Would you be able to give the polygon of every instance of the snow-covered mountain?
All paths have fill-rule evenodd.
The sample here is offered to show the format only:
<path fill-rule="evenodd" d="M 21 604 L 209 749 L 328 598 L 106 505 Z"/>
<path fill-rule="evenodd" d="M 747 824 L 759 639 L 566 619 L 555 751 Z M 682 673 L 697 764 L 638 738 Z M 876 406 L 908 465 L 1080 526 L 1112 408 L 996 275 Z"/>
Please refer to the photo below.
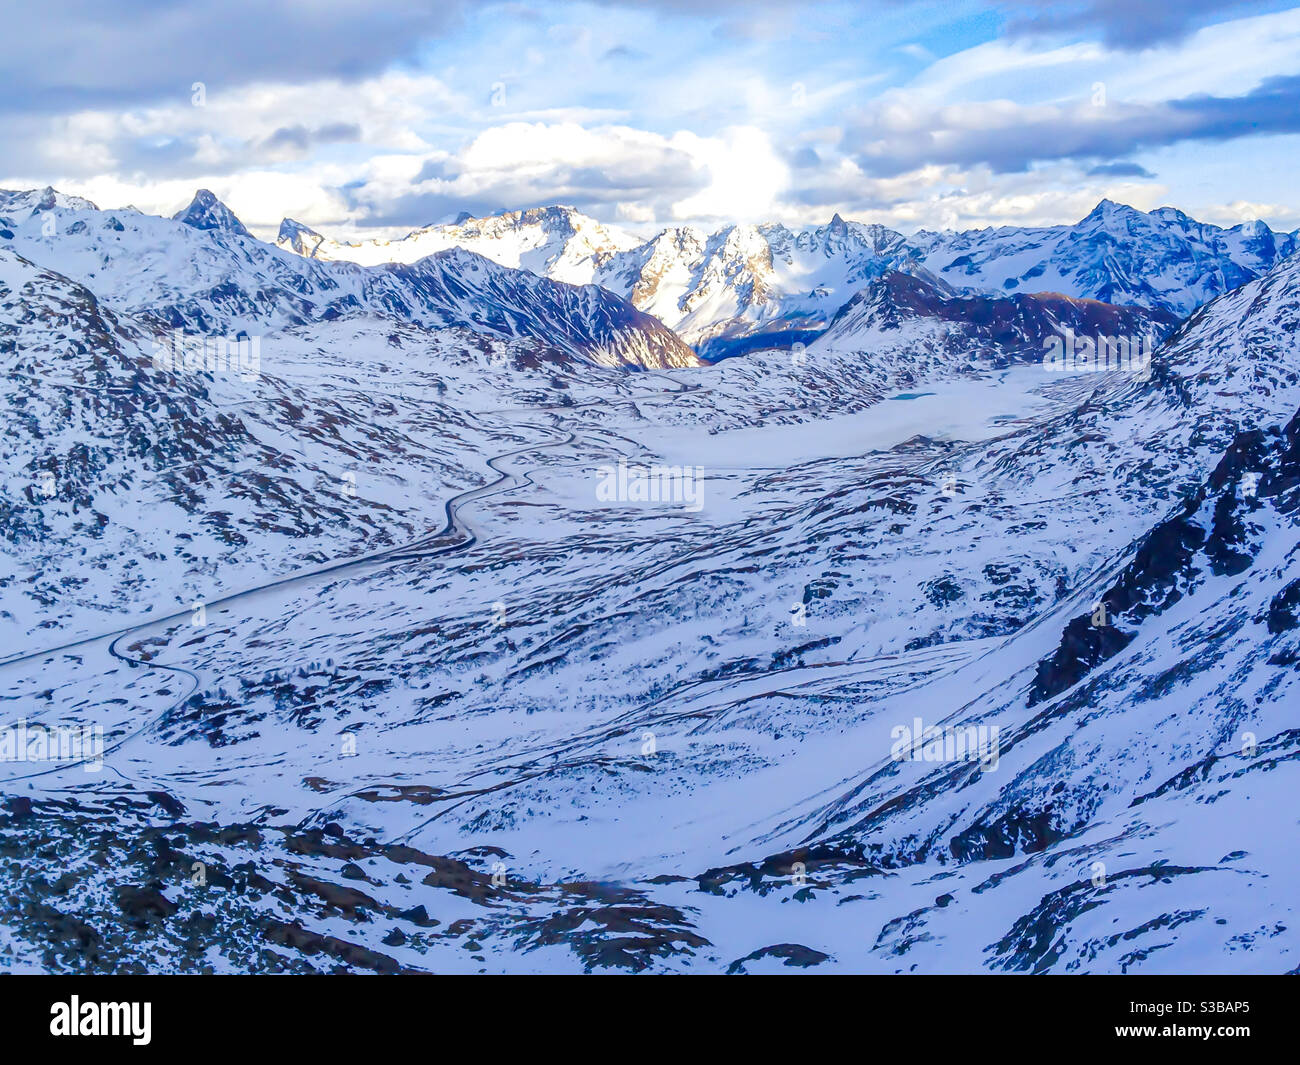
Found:
<path fill-rule="evenodd" d="M 580 359 L 599 364 L 654 367 L 694 365 L 696 356 L 663 324 L 600 287 L 571 285 L 499 265 L 476 254 L 453 248 L 408 263 L 368 267 L 306 259 L 253 239 L 231 210 L 203 189 L 188 207 L 171 220 L 129 211 L 101 211 L 79 205 L 69 208 L 51 204 L 5 230 L 3 244 L 31 261 L 85 285 L 113 309 L 200 334 L 265 333 L 314 322 L 366 315 L 435 328 L 458 327 L 503 338 L 531 337 Z"/>
<path fill-rule="evenodd" d="M 1071 296 L 1163 309 L 1184 316 L 1206 302 L 1262 274 L 1300 248 L 1297 233 L 1279 235 L 1257 220 L 1226 229 L 1196 221 L 1169 206 L 1147 213 L 1105 199 L 1076 225 L 1047 227 L 1005 227 L 957 233 L 916 233 L 911 239 L 927 267 L 954 286 L 1004 292 L 1059 292 Z"/>
<path fill-rule="evenodd" d="M 597 275 L 597 281 L 661 318 L 702 351 L 725 352 L 722 341 L 754 334 L 819 329 L 859 288 L 888 270 L 919 272 L 921 268 L 900 235 L 879 226 L 845 222 L 838 215 L 826 226 L 794 231 L 780 225 L 734 226 L 709 236 L 691 229 L 670 230 L 643 247 L 614 256 Z"/>
<path fill-rule="evenodd" d="M 861 354 L 877 372 L 899 387 L 969 370 L 1000 368 L 1016 363 L 1043 363 L 1055 339 L 1073 337 L 1104 338 L 1125 338 L 1127 350 L 1130 337 L 1140 352 L 1152 350 L 1180 321 L 1169 312 L 1048 294 L 1007 296 L 955 295 L 943 285 L 922 277 L 890 271 L 865 286 L 836 313 L 825 330 L 807 350 L 814 357 L 830 351 Z"/>
<path fill-rule="evenodd" d="M 429 258 L 383 268 L 305 259 L 242 237 L 215 203 L 199 203 L 186 222 L 54 206 L 55 236 L 27 218 L 0 249 L 0 406 L 7 471 L 0 483 L 0 620 L 12 648 L 0 657 L 1 722 L 103 728 L 103 766 L 0 759 L 1 967 L 23 971 L 466 971 L 1281 972 L 1298 970 L 1292 798 L 1299 783 L 1300 257 L 1293 255 L 1176 323 L 1174 312 L 1023 292 L 973 292 L 919 261 L 859 278 L 801 348 L 639 373 L 589 363 L 492 304 L 521 294 L 472 278 L 518 273 L 461 249 L 435 253 L 446 287 L 425 289 Z M 154 365 L 157 338 L 174 323 L 266 329 L 255 376 Z M 1053 336 L 1163 336 L 1144 372 L 1045 371 L 1040 358 Z"/>
<path fill-rule="evenodd" d="M 793 230 L 777 224 L 731 226 L 710 235 L 694 227 L 671 228 L 638 245 L 568 208 L 550 208 L 416 231 L 402 240 L 338 246 L 286 219 L 279 243 L 299 253 L 361 262 L 408 261 L 430 250 L 456 244 L 508 265 L 521 266 L 560 280 L 595 281 L 661 320 L 710 359 L 765 346 L 809 341 L 865 283 L 889 270 L 913 274 L 965 294 L 1004 295 L 1049 293 L 1164 311 L 1182 318 L 1207 301 L 1258 276 L 1300 248 L 1297 234 L 1275 233 L 1260 221 L 1226 229 L 1195 221 L 1171 207 L 1146 213 L 1104 200 L 1086 218 L 1073 225 L 998 228 L 904 236 L 884 227 L 834 218 L 827 225 Z"/>
<path fill-rule="evenodd" d="M 234 213 L 209 190 L 199 189 L 187 207 L 173 216 L 174 220 L 196 229 L 205 230 L 212 230 L 222 234 L 251 238 L 251 235 Z"/>
<path fill-rule="evenodd" d="M 282 224 L 278 244 L 303 256 L 362 263 L 410 262 L 433 251 L 455 246 L 472 250 L 505 265 L 518 266 L 555 279 L 601 284 L 662 321 L 695 345 L 716 337 L 746 335 L 772 325 L 782 331 L 808 324 L 815 330 L 863 283 L 887 269 L 904 269 L 912 264 L 901 236 L 882 227 L 843 222 L 837 215 L 829 225 L 795 232 L 778 225 L 731 227 L 710 235 L 692 226 L 668 230 L 645 242 L 607 227 L 569 207 L 551 207 L 420 229 L 399 240 L 339 244 L 287 218 Z"/>
<path fill-rule="evenodd" d="M 604 225 L 568 206 L 555 206 L 493 215 L 483 219 L 466 218 L 456 223 L 423 227 L 400 239 L 337 243 L 291 219 L 283 220 L 276 244 L 301 255 L 324 260 L 339 260 L 371 265 L 394 262 L 412 263 L 431 254 L 453 248 L 467 249 L 501 264 L 575 285 L 592 284 L 599 269 L 611 255 L 642 243 L 635 236 Z"/>
<path fill-rule="evenodd" d="M 78 210 L 83 209 L 95 210 L 95 205 L 87 200 L 61 193 L 49 186 L 39 190 L 0 190 L 0 229 L 9 229 L 30 219 L 33 215 L 59 208 Z"/>
<path fill-rule="evenodd" d="M 545 343 L 527 338 L 506 340 L 456 327 L 432 331 L 390 320 L 358 317 L 295 327 L 259 339 L 256 360 L 230 357 L 190 367 L 173 357 L 173 335 L 155 321 L 112 312 L 86 288 L 0 248 L 0 331 L 7 363 L 0 387 L 0 443 L 6 459 L 0 491 L 0 526 L 6 557 L 0 627 L 9 645 L 93 632 L 135 617 L 141 605 L 169 597 L 178 609 L 216 591 L 323 564 L 329 558 L 361 556 L 415 540 L 446 497 L 473 485 L 478 475 L 474 455 L 489 446 L 479 413 L 512 403 L 526 405 L 538 382 L 569 395 L 618 395 L 624 373 L 576 363 Z M 69 582 L 59 563 L 72 551 L 82 559 L 83 577 Z"/>

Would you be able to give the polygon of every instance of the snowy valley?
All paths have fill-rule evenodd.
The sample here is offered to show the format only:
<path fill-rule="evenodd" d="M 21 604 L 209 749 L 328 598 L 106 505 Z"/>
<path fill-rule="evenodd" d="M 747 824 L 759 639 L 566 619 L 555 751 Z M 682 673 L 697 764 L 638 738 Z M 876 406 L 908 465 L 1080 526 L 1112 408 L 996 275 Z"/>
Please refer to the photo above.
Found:
<path fill-rule="evenodd" d="M 259 240 L 210 192 L 171 219 L 97 206 L 50 190 L 0 194 L 0 345 L 5 463 L 0 488 L 0 727 L 80 731 L 103 738 L 93 757 L 0 759 L 0 883 L 15 905 L 0 928 L 0 965 L 16 971 L 417 972 L 1297 972 L 1294 792 L 1300 785 L 1300 237 L 1250 222 L 1228 229 L 1104 201 L 1076 225 L 905 235 L 841 218 L 799 231 L 772 224 L 667 230 L 647 240 L 557 206 L 422 228 L 401 241 L 343 244 L 286 219 L 275 245 Z M 1043 365 L 1061 338 L 1090 345 L 1075 363 Z M 1124 365 L 1097 356 L 1110 338 L 1132 339 Z"/>

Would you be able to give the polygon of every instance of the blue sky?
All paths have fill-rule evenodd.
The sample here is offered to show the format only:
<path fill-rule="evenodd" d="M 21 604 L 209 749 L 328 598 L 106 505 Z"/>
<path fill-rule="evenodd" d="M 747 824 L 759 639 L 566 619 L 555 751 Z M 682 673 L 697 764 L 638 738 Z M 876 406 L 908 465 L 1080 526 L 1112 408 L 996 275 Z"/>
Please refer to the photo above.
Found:
<path fill-rule="evenodd" d="M 53 185 L 109 205 L 172 213 L 200 186 L 212 188 L 262 235 L 288 215 L 336 235 L 393 234 L 458 215 L 566 202 L 609 223 L 644 232 L 685 222 L 711 228 L 737 221 L 825 222 L 834 212 L 903 229 L 1074 222 L 1104 196 L 1147 209 L 1170 203 L 1201 219 L 1227 225 L 1259 216 L 1276 228 L 1300 227 L 1295 175 L 1300 152 L 1300 6 L 1273 2 L 1155 4 L 1133 0 L 806 3 L 718 0 L 634 0 L 574 3 L 423 3 L 412 0 L 231 0 L 223 4 L 50 0 L 9 18 L 13 48 L 0 75 L 0 187 Z"/>

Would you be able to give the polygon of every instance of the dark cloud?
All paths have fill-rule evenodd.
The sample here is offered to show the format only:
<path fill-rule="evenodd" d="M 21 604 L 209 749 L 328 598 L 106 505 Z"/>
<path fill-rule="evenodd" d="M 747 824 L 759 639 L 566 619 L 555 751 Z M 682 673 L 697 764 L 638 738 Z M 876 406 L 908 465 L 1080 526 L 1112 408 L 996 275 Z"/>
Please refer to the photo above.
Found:
<path fill-rule="evenodd" d="M 1249 10 L 1272 10 L 1284 5 L 1263 0 L 1105 0 L 1059 0 L 1050 4 L 1037 0 L 1000 0 L 1000 5 L 1010 13 L 1008 32 L 1020 35 L 1033 35 L 1062 32 L 1080 32 L 1094 34 L 1110 47 L 1125 50 L 1139 50 L 1180 39 L 1201 26 L 1235 17 Z"/>
<path fill-rule="evenodd" d="M 1114 104 L 1100 115 L 1065 112 L 995 128 L 965 128 L 943 125 L 942 112 L 936 112 L 932 127 L 900 132 L 876 122 L 871 114 L 848 125 L 842 147 L 868 172 L 880 176 L 895 176 L 928 164 L 986 165 L 998 173 L 1026 172 L 1036 161 L 1071 160 L 1093 164 L 1126 159 L 1139 150 L 1158 148 L 1185 141 L 1223 141 L 1255 135 L 1300 132 L 1300 75 L 1266 79 L 1250 92 L 1238 97 L 1193 96 L 1165 103 L 1138 106 Z"/>
<path fill-rule="evenodd" d="M 428 41 L 444 38 L 463 26 L 474 0 L 130 0 L 49 0 L 6 5 L 0 69 L 0 112 L 58 114 L 91 108 L 130 107 L 190 99 L 192 83 L 203 82 L 209 94 L 263 81 L 294 85 L 324 77 L 356 80 L 418 57 Z M 781 8 L 781 0 L 604 0 L 609 7 L 649 8 L 688 16 L 717 17 L 756 6 Z M 545 21 L 545 12 L 527 4 L 501 9 L 503 19 Z"/>
<path fill-rule="evenodd" d="M 1170 102 L 1168 106 L 1178 118 L 1181 125 L 1193 127 L 1195 136 L 1223 141 L 1254 132 L 1300 132 L 1300 74 L 1266 78 L 1252 92 L 1240 97 L 1221 97 L 1201 94 Z"/>
<path fill-rule="evenodd" d="M 479 195 L 452 195 L 432 193 L 406 194 L 394 200 L 377 205 L 369 202 L 363 204 L 358 195 L 346 196 L 352 208 L 361 208 L 367 212 L 359 224 L 365 226 L 389 226 L 415 228 L 448 222 L 465 213 L 475 217 L 487 217 L 501 210 L 501 203 Z M 356 193 L 362 190 L 343 190 Z M 530 206 L 542 206 L 537 202 Z"/>
<path fill-rule="evenodd" d="M 416 56 L 422 42 L 459 27 L 468 0 L 332 0 L 328 3 L 304 3 L 292 0 L 49 0 L 45 2 L 9 5 L 5 17 L 4 63 L 0 66 L 0 111 L 58 113 L 93 107 L 130 106 L 170 100 L 189 102 L 193 82 L 203 82 L 209 94 L 257 81 L 297 83 L 322 77 L 357 79 Z"/>
<path fill-rule="evenodd" d="M 247 140 L 232 138 L 210 140 L 195 131 L 162 138 L 140 137 L 119 131 L 102 144 L 113 160 L 111 171 L 124 174 L 143 174 L 154 180 L 226 175 L 275 161 L 304 156 L 320 145 L 359 142 L 362 130 L 358 124 L 341 122 L 312 127 L 298 125 L 282 127 L 265 137 Z M 35 170 L 76 177 L 91 177 L 105 170 L 99 159 L 92 155 L 82 159 L 65 152 L 55 159 L 30 152 L 30 144 L 39 141 L 39 131 L 31 130 L 27 121 L 10 124 L 0 123 L 0 158 L 11 160 L 23 156 Z M 6 134 L 12 129 L 16 135 L 12 146 Z"/>
<path fill-rule="evenodd" d="M 624 45 L 619 45 L 610 48 L 603 54 L 602 59 L 611 61 L 628 60 L 643 60 L 648 58 L 648 54 L 642 51 L 634 49 Z"/>
<path fill-rule="evenodd" d="M 461 175 L 462 171 L 461 163 L 453 157 L 439 159 L 432 159 L 425 162 L 416 177 L 414 184 L 419 185 L 429 181 L 452 181 Z"/>
<path fill-rule="evenodd" d="M 289 150 L 305 154 L 313 146 L 323 144 L 357 142 L 361 137 L 361 130 L 359 124 L 345 123 L 333 123 L 314 129 L 299 125 L 279 128 L 258 145 L 257 149 L 277 153 Z"/>
<path fill-rule="evenodd" d="M 1140 165 L 1130 162 L 1116 162 L 1093 166 L 1086 174 L 1089 176 L 1124 177 L 1136 177 L 1146 179 L 1154 179 L 1155 175 Z"/>
<path fill-rule="evenodd" d="M 801 207 L 825 209 L 829 215 L 832 207 L 858 213 L 864 213 L 885 210 L 916 198 L 918 190 L 891 182 L 890 191 L 886 191 L 877 183 L 864 179 L 861 175 L 811 172 L 806 177 L 784 192 L 781 199 L 790 204 Z"/>
<path fill-rule="evenodd" d="M 705 187 L 710 177 L 685 154 L 669 150 L 651 159 L 632 158 L 604 166 L 556 167 L 542 173 L 472 173 L 465 182 L 448 181 L 445 176 L 460 172 L 453 159 L 427 162 L 410 191 L 391 199 L 369 185 L 357 185 L 338 190 L 361 215 L 359 222 L 363 225 L 416 227 L 456 216 L 465 210 L 477 216 L 488 215 L 505 203 L 513 210 L 563 203 L 606 218 L 612 205 L 623 201 L 651 207 L 666 218 L 672 203 Z M 431 178 L 439 182 L 434 188 L 422 189 L 418 186 Z"/>
<path fill-rule="evenodd" d="M 149 173 L 152 177 L 183 176 L 193 173 L 196 169 L 194 161 L 200 146 L 194 137 L 184 137 L 152 143 L 145 141 L 125 141 L 118 145 L 115 155 L 119 166 L 128 171 Z M 87 167 L 87 173 L 94 173 L 97 167 Z"/>

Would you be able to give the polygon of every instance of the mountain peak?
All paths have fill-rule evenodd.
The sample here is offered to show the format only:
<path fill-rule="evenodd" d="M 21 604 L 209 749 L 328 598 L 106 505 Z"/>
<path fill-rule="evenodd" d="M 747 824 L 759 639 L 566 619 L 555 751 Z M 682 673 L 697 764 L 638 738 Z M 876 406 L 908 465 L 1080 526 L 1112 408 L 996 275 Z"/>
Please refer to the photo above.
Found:
<path fill-rule="evenodd" d="M 173 216 L 174 220 L 200 230 L 217 230 L 251 238 L 251 235 L 233 212 L 208 189 L 198 189 L 187 208 Z"/>
<path fill-rule="evenodd" d="M 499 232 L 506 228 L 521 228 L 536 226 L 572 233 L 583 227 L 601 227 L 601 223 L 568 205 L 554 204 L 513 210 L 505 208 L 487 215 L 476 215 L 464 210 L 451 222 L 445 224 L 452 228 L 469 228 L 485 232 L 494 231 Z M 425 228 L 434 229 L 442 228 L 438 223 Z"/>
<path fill-rule="evenodd" d="M 1263 221 L 1258 219 L 1243 222 L 1231 227 L 1229 231 L 1234 231 L 1253 236 L 1261 236 L 1272 231 L 1270 227 Z"/>
<path fill-rule="evenodd" d="M 287 247 L 299 254 L 308 257 L 313 257 L 316 250 L 324 239 L 320 233 L 301 223 L 290 218 L 284 218 L 279 227 L 276 244 L 282 247 Z"/>
<path fill-rule="evenodd" d="M 307 235 L 319 237 L 319 232 L 296 220 L 286 217 L 281 222 L 278 233 L 278 239 L 284 239 L 291 238 L 297 235 Z"/>
<path fill-rule="evenodd" d="M 90 201 L 80 197 L 62 193 L 48 185 L 43 188 L 14 191 L 0 189 L 0 208 L 7 214 L 24 211 L 29 215 L 58 208 L 85 210 L 98 210 L 97 206 Z"/>
<path fill-rule="evenodd" d="M 832 328 L 846 320 L 853 320 L 859 327 L 867 323 L 876 326 L 896 326 L 902 319 L 935 314 L 937 307 L 945 300 L 945 295 L 932 280 L 892 269 L 886 269 L 857 291 L 853 297 L 837 311 L 831 321 Z"/>
<path fill-rule="evenodd" d="M 1142 214 L 1131 206 L 1118 203 L 1104 197 L 1089 214 L 1082 220 L 1080 224 L 1092 221 L 1105 221 L 1123 217 L 1129 217 Z"/>

